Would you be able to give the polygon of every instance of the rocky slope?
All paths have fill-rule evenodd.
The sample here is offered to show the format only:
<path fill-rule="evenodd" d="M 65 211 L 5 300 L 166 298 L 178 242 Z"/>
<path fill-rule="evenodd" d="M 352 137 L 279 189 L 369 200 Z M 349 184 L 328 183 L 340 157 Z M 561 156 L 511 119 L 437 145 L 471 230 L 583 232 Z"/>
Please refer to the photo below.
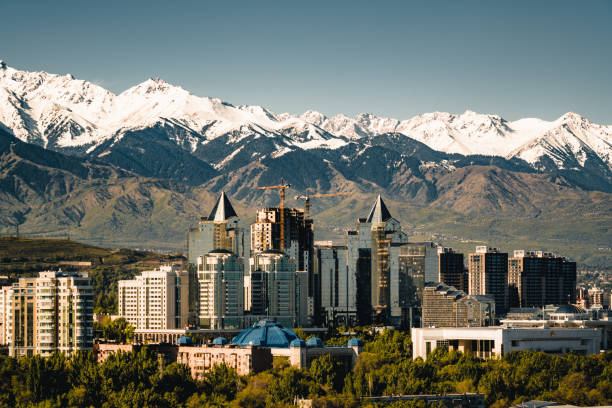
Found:
<path fill-rule="evenodd" d="M 413 232 L 458 243 L 486 239 L 495 245 L 527 243 L 550 249 L 573 248 L 585 263 L 608 264 L 612 207 L 611 127 L 595 124 L 576 114 L 567 114 L 552 123 L 532 118 L 509 122 L 496 115 L 431 113 L 404 120 L 387 119 L 364 113 L 353 118 L 340 115 L 330 118 L 311 110 L 302 115 L 277 114 L 259 106 L 234 106 L 218 99 L 199 97 L 155 78 L 115 95 L 94 84 L 64 76 L 15 70 L 0 62 L 0 232 L 8 233 L 18 224 L 21 231 L 52 236 L 66 235 L 108 246 L 183 248 L 185 230 L 202 214 L 207 213 L 216 193 L 225 188 L 248 219 L 257 206 L 278 204 L 277 193 L 255 189 L 286 178 L 296 193 L 351 191 L 351 197 L 312 201 L 319 238 L 340 235 L 365 209 L 374 195 L 381 193 Z M 303 205 L 290 199 L 287 205 Z"/>

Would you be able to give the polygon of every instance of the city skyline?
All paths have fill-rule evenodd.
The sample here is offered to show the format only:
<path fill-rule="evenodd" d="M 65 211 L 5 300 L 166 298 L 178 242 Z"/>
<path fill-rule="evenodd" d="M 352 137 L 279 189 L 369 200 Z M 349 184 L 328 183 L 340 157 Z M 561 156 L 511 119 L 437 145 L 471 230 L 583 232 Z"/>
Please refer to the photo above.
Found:
<path fill-rule="evenodd" d="M 231 6 L 189 3 L 179 9 L 159 2 L 122 5 L 115 3 L 84 6 L 71 1 L 58 4 L 3 4 L 2 10 L 13 17 L 0 27 L 0 38 L 11 39 L 3 44 L 1 58 L 14 68 L 72 74 L 118 93 L 150 77 L 158 77 L 203 96 L 217 97 L 235 104 L 261 105 L 278 112 L 298 114 L 312 108 L 328 115 L 368 113 L 402 119 L 430 111 L 462 112 L 466 110 L 497 114 L 509 120 L 534 116 L 551 121 L 571 110 L 602 124 L 612 123 L 607 98 L 612 89 L 606 73 L 612 59 L 608 45 L 612 30 L 606 22 L 612 12 L 610 3 L 601 1 L 582 7 L 569 2 L 551 2 L 499 4 L 437 2 L 431 5 L 389 2 L 380 7 L 363 3 L 336 3 L 327 6 L 317 2 L 308 9 L 282 4 Z"/>

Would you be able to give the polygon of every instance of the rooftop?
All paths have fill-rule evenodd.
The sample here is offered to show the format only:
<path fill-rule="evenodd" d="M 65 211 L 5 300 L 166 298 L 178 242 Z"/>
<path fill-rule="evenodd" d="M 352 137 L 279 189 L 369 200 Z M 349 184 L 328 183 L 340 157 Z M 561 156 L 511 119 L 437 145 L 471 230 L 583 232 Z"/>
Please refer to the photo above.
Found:
<path fill-rule="evenodd" d="M 291 342 L 299 338 L 294 332 L 289 329 L 285 328 L 276 322 L 271 320 L 261 320 L 253 325 L 252 327 L 246 329 L 232 339 L 231 343 L 240 346 L 245 346 L 254 345 L 262 347 L 277 348 L 289 348 Z"/>

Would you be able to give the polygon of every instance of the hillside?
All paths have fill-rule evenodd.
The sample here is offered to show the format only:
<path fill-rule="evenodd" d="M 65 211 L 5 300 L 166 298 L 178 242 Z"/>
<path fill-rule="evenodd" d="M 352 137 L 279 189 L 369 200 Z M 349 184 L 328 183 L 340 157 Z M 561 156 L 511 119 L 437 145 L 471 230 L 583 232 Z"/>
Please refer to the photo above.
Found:
<path fill-rule="evenodd" d="M 259 106 L 236 106 L 215 98 L 201 97 L 158 79 L 148 80 L 117 95 L 69 75 L 21 71 L 0 63 L 0 234 L 13 233 L 18 227 L 25 236 L 66 237 L 96 245 L 184 251 L 186 230 L 209 211 L 220 190 L 227 191 L 240 215 L 247 220 L 254 218 L 256 207 L 279 204 L 277 192 L 257 190 L 259 186 L 276 184 L 283 178 L 292 185 L 287 206 L 302 206 L 291 198 L 295 195 L 342 191 L 354 193 L 351 197 L 312 202 L 318 238 L 338 237 L 362 215 L 378 193 L 394 206 L 407 232 L 421 239 L 433 239 L 462 248 L 484 241 L 498 247 L 554 250 L 578 260 L 584 266 L 606 268 L 612 264 L 612 163 L 612 129 L 571 112 L 551 122 L 530 118 L 510 122 L 501 117 L 467 111 L 462 114 L 435 112 L 401 120 L 362 114 L 352 118 L 342 115 L 331 117 L 311 110 L 302 115 L 278 114 Z"/>
<path fill-rule="evenodd" d="M 117 281 L 121 279 L 130 279 L 139 271 L 153 268 L 164 262 L 181 261 L 181 256 L 162 255 L 157 253 L 127 249 L 108 249 L 81 243 L 68 239 L 49 239 L 14 237 L 0 237 L 0 275 L 6 275 L 12 278 L 33 276 L 38 272 L 46 270 L 56 270 L 60 267 L 64 270 L 87 270 L 93 282 L 95 299 L 94 304 L 94 310 L 101 312 L 116 313 L 117 301 Z M 91 262 L 91 266 L 77 266 L 66 264 L 70 262 Z"/>

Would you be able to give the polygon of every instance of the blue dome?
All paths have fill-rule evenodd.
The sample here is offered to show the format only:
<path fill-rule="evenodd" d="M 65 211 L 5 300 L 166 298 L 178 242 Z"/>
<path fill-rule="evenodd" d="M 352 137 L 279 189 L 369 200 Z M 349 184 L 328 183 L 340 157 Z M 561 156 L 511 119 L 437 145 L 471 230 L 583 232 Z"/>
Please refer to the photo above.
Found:
<path fill-rule="evenodd" d="M 306 347 L 306 343 L 301 339 L 294 339 L 296 340 L 292 340 L 290 344 L 290 347 L 294 347 L 299 348 Z"/>
<path fill-rule="evenodd" d="M 348 347 L 363 346 L 363 341 L 355 336 L 348 341 Z"/>
<path fill-rule="evenodd" d="M 251 327 L 246 329 L 232 339 L 232 343 L 241 346 L 257 345 L 263 347 L 284 348 L 288 348 L 293 340 L 299 339 L 297 335 L 292 331 L 271 320 L 263 320 L 256 323 Z"/>
<path fill-rule="evenodd" d="M 218 337 L 214 339 L 212 343 L 214 345 L 224 345 L 228 344 L 228 340 L 224 337 Z"/>
<path fill-rule="evenodd" d="M 311 337 L 313 338 L 308 339 L 306 343 L 308 347 L 322 347 L 323 345 L 322 341 L 320 338 L 316 337 Z"/>
<path fill-rule="evenodd" d="M 182 337 L 178 338 L 177 342 L 179 346 L 189 346 L 193 344 L 192 338 L 187 336 L 180 336 Z"/>

